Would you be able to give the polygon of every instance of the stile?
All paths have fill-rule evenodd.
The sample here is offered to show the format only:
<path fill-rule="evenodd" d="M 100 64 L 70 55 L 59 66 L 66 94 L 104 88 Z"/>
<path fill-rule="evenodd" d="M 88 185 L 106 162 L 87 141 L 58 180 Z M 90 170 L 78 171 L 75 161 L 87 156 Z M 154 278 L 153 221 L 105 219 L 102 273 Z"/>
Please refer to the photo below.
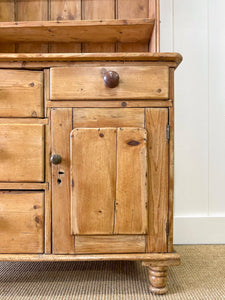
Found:
<path fill-rule="evenodd" d="M 52 165 L 52 227 L 53 229 L 52 234 L 53 254 L 70 254 L 74 253 L 74 238 L 71 234 L 71 219 L 70 196 L 70 163 L 69 159 L 70 155 L 70 139 L 69 134 L 72 129 L 72 108 L 65 108 L 63 109 L 52 109 L 51 114 L 51 130 L 52 138 L 51 142 L 52 146 L 52 154 L 58 154 L 62 156 L 62 161 L 60 165 Z M 63 174 L 59 174 L 59 172 L 63 172 Z"/>
<path fill-rule="evenodd" d="M 166 128 L 168 124 L 168 109 L 164 108 L 147 108 L 145 116 L 146 123 L 146 127 L 148 134 L 148 141 L 149 183 L 149 235 L 147 238 L 147 252 L 167 252 L 167 233 L 168 211 L 168 145 L 168 141 L 166 135 Z"/>

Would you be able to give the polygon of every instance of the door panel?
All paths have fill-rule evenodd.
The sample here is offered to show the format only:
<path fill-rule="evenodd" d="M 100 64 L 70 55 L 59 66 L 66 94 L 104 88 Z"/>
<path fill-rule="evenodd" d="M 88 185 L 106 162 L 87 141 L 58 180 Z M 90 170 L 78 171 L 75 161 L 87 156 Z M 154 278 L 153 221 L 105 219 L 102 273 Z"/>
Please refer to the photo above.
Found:
<path fill-rule="evenodd" d="M 147 137 L 147 131 L 143 128 L 119 128 L 117 131 L 117 175 L 116 198 L 116 205 L 115 228 L 114 233 L 119 234 L 145 234 L 147 231 L 147 151 L 146 147 Z"/>
<path fill-rule="evenodd" d="M 72 234 L 113 234 L 114 211 L 115 189 L 116 171 L 115 167 L 116 161 L 116 128 L 94 128 L 90 129 L 84 128 L 75 128 L 71 134 L 71 160 L 72 182 Z"/>

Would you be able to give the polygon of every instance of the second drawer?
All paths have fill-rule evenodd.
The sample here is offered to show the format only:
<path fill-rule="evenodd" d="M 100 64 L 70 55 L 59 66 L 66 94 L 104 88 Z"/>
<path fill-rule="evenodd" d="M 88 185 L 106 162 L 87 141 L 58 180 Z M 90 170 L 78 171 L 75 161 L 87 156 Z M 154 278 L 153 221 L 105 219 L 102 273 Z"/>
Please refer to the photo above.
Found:
<path fill-rule="evenodd" d="M 0 181 L 7 182 L 44 182 L 44 125 L 40 124 L 0 124 Z"/>

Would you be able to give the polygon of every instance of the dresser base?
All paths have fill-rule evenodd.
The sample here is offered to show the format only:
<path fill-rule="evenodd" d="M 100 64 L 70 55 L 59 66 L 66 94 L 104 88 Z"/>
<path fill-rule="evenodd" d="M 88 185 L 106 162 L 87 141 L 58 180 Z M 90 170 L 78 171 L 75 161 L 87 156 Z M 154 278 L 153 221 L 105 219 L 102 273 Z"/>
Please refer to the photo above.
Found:
<path fill-rule="evenodd" d="M 165 294 L 168 290 L 166 283 L 168 278 L 167 273 L 168 266 L 174 266 L 180 264 L 180 256 L 175 252 L 171 253 L 155 253 L 133 254 L 109 254 L 77 255 L 71 254 L 67 255 L 55 254 L 0 254 L 0 261 L 16 262 L 18 261 L 22 262 L 53 261 L 115 261 L 119 260 L 136 261 L 142 261 L 142 266 L 148 267 L 149 271 L 149 279 L 150 283 L 149 288 L 152 293 L 157 294 Z"/>

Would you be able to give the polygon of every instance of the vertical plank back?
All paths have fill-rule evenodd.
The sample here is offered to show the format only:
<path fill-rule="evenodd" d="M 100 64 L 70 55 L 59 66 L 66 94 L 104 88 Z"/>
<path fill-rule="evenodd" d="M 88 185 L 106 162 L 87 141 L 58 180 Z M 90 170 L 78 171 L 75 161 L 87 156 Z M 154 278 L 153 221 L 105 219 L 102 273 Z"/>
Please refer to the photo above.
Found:
<path fill-rule="evenodd" d="M 113 0 L 82 0 L 82 19 L 86 20 L 99 19 L 114 19 L 115 17 L 115 1 Z M 115 44 L 113 43 L 84 43 L 83 46 L 82 52 L 86 53 L 97 52 L 115 52 Z"/>
<path fill-rule="evenodd" d="M 116 0 L 117 1 L 116 18 L 119 19 L 140 18 L 148 18 L 149 14 L 149 0 Z M 118 43 L 117 46 L 117 52 L 148 52 L 148 44 L 146 43 Z"/>
<path fill-rule="evenodd" d="M 17 0 L 16 2 L 15 15 L 15 21 L 41 21 L 48 20 L 48 0 L 39 0 L 33 1 L 21 0 Z M 48 43 L 17 43 L 16 46 L 16 52 L 21 53 L 41 53 L 48 52 Z"/>
<path fill-rule="evenodd" d="M 14 21 L 15 9 L 15 4 L 14 0 L 10 0 L 6 1 L 0 1 L 0 22 L 10 22 Z M 14 53 L 15 51 L 15 44 L 13 43 L 0 43 L 0 53 Z"/>
<path fill-rule="evenodd" d="M 81 0 L 49 0 L 49 19 L 52 20 L 58 20 L 56 21 L 65 20 L 80 20 L 81 18 Z M 81 52 L 81 44 L 79 43 L 50 43 L 49 46 L 49 52 L 54 53 L 77 53 Z"/>

